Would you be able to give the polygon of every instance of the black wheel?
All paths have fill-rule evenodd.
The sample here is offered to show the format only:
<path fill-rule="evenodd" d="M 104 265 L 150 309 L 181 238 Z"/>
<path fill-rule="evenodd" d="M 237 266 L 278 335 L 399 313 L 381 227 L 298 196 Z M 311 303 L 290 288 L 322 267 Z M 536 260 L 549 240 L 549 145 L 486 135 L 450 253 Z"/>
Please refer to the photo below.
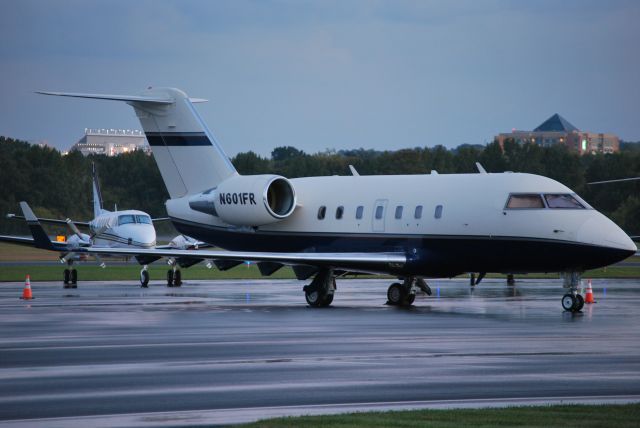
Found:
<path fill-rule="evenodd" d="M 400 283 L 394 283 L 389 286 L 387 294 L 388 302 L 389 305 L 401 305 L 405 297 L 405 293 L 403 288 Z"/>
<path fill-rule="evenodd" d="M 174 274 L 174 286 L 176 287 L 180 287 L 182 284 L 181 276 L 181 272 L 180 270 L 176 270 Z"/>
<path fill-rule="evenodd" d="M 150 280 L 149 272 L 146 270 L 142 270 L 140 273 L 140 279 L 141 287 L 146 288 L 148 288 L 149 278 Z"/>
<path fill-rule="evenodd" d="M 72 269 L 70 272 L 70 277 L 71 287 L 73 288 L 77 288 L 77 282 L 78 276 L 77 271 L 76 269 Z"/>
<path fill-rule="evenodd" d="M 167 271 L 167 286 L 169 287 L 173 287 L 174 274 L 172 269 L 171 271 L 171 269 Z"/>
<path fill-rule="evenodd" d="M 316 290 L 313 291 L 311 290 L 305 292 L 305 298 L 309 306 L 316 307 L 320 306 L 322 302 L 322 296 L 320 292 Z"/>
<path fill-rule="evenodd" d="M 565 294 L 562 298 L 562 306 L 565 311 L 573 311 L 574 305 L 576 304 L 576 300 L 572 294 Z"/>
<path fill-rule="evenodd" d="M 333 300 L 334 296 L 334 294 L 326 294 L 323 299 L 321 306 L 326 307 L 326 306 L 330 306 Z"/>
<path fill-rule="evenodd" d="M 573 309 L 574 312 L 578 312 L 581 311 L 584 306 L 585 302 L 583 296 L 579 294 L 577 294 L 575 300 L 575 306 Z"/>
<path fill-rule="evenodd" d="M 408 294 L 405 298 L 403 304 L 403 305 L 408 306 L 412 305 L 414 303 L 415 299 L 415 294 Z"/>
<path fill-rule="evenodd" d="M 65 269 L 63 275 L 63 283 L 66 289 L 68 287 L 70 280 L 70 271 L 69 269 Z"/>

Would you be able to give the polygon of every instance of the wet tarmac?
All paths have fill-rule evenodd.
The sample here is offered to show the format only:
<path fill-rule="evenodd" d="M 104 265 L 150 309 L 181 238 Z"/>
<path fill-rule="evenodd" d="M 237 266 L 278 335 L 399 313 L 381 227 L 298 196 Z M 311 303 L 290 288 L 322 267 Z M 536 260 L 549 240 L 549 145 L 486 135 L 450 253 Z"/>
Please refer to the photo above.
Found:
<path fill-rule="evenodd" d="M 83 282 L 78 289 L 66 290 L 58 283 L 32 283 L 34 301 L 20 301 L 23 283 L 0 283 L 0 426 L 138 426 L 220 424 L 248 421 L 270 416 L 326 413 L 363 410 L 434 407 L 473 407 L 566 402 L 624 402 L 640 400 L 640 280 L 593 280 L 596 303 L 575 314 L 563 312 L 559 299 L 564 293 L 559 280 L 520 279 L 515 287 L 507 286 L 503 280 L 486 280 L 472 291 L 466 280 L 431 280 L 434 296 L 418 296 L 413 307 L 405 309 L 384 305 L 388 280 L 355 280 L 340 280 L 332 308 L 307 308 L 301 290 L 303 283 L 290 280 L 190 281 L 180 288 L 167 288 L 158 281 L 145 291 L 132 282 Z"/>

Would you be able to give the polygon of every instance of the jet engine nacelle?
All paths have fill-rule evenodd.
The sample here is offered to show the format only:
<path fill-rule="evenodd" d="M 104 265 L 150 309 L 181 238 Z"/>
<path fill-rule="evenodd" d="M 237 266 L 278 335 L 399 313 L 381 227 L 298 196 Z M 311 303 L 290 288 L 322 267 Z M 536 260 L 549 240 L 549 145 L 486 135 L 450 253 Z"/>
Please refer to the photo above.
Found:
<path fill-rule="evenodd" d="M 290 181 L 281 176 L 273 175 L 260 175 L 242 176 L 238 175 L 229 178 L 220 183 L 217 188 L 195 196 L 189 200 L 189 204 L 192 209 L 217 216 L 226 223 L 238 226 L 260 226 L 283 220 L 292 214 L 296 206 L 296 198 L 295 191 Z"/>

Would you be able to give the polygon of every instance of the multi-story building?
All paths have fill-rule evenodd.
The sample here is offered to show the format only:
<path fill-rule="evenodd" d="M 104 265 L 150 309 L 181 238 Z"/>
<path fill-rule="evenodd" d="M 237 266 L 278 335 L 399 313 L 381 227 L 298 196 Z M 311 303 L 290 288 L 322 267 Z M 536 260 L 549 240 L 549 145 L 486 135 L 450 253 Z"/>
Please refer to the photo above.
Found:
<path fill-rule="evenodd" d="M 532 131 L 526 131 L 514 130 L 509 133 L 502 133 L 494 138 L 503 147 L 505 141 L 511 139 L 519 144 L 532 143 L 546 147 L 558 144 L 563 144 L 580 154 L 611 153 L 618 152 L 620 147 L 619 139 L 616 135 L 610 134 L 581 131 L 561 116 L 556 113 Z"/>
<path fill-rule="evenodd" d="M 113 156 L 124 153 L 140 150 L 150 154 L 150 149 L 147 143 L 146 138 L 143 132 L 138 130 L 102 129 L 91 129 L 87 128 L 83 137 L 75 144 L 71 147 L 69 151 L 78 150 L 85 156 L 92 154 L 103 154 L 109 156 Z"/>

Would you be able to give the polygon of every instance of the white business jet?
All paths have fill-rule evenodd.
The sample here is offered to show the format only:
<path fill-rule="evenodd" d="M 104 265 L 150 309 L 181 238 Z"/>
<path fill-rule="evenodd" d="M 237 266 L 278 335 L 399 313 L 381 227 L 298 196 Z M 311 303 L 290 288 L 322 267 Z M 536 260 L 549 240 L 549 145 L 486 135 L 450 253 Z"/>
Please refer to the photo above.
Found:
<path fill-rule="evenodd" d="M 562 307 L 568 311 L 579 311 L 585 301 L 577 291 L 581 271 L 615 263 L 635 253 L 637 247 L 621 229 L 564 185 L 543 176 L 520 173 L 441 174 L 382 176 L 360 176 L 352 169 L 353 175 L 289 179 L 276 175 L 239 175 L 195 109 L 194 100 L 176 88 L 149 88 L 140 95 L 116 95 L 40 92 L 49 95 L 121 101 L 132 106 L 143 127 L 171 199 L 165 203 L 169 217 L 180 232 L 229 251 L 86 248 L 86 253 L 182 257 L 195 256 L 213 261 L 222 270 L 247 261 L 257 262 L 262 274 L 269 275 L 285 265 L 291 265 L 299 279 L 315 278 L 303 289 L 308 305 L 315 307 L 328 306 L 332 302 L 336 288 L 335 278 L 351 271 L 395 275 L 403 280 L 388 287 L 387 298 L 391 305 L 411 305 L 418 288 L 430 291 L 423 278 L 448 277 L 477 271 L 480 280 L 487 273 L 563 272 L 569 292 L 562 297 Z"/>

